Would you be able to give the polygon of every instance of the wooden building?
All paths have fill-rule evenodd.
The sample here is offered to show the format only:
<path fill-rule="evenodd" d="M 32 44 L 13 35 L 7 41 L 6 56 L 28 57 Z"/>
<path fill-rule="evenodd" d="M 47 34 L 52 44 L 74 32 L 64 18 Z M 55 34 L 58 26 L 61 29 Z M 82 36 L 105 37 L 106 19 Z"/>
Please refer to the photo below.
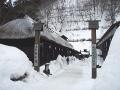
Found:
<path fill-rule="evenodd" d="M 34 58 L 34 51 L 35 35 L 35 30 L 33 28 L 34 19 L 33 21 L 30 17 L 26 16 L 22 19 L 19 19 L 13 20 L 1 26 L 0 27 L 0 43 L 7 45 L 13 46 L 18 48 L 22 50 L 22 51 L 26 53 L 30 60 L 33 62 Z M 73 49 L 72 45 L 68 43 L 65 39 L 62 38 L 57 34 L 53 32 L 50 31 L 52 30 L 45 28 L 44 29 L 42 33 L 41 31 L 41 37 L 40 52 L 41 50 L 40 57 L 40 65 L 42 65 L 48 62 L 50 62 L 50 60 L 55 60 L 60 53 L 63 56 L 76 55 L 74 54 L 79 53 Z"/>

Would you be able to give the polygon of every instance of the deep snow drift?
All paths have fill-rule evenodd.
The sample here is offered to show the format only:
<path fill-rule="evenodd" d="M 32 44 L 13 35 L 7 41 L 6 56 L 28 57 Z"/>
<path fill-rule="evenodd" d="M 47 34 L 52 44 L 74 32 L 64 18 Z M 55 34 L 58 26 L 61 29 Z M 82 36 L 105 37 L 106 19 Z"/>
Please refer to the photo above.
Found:
<path fill-rule="evenodd" d="M 32 69 L 32 64 L 29 60 L 27 56 L 26 57 L 25 53 L 18 49 L 14 47 L 8 46 L 1 44 L 0 45 L 0 90 L 15 90 L 12 88 L 15 88 L 16 84 L 18 84 L 18 86 L 21 85 L 20 82 L 18 83 L 15 83 L 9 79 L 13 78 L 17 78 L 24 75 L 25 73 L 29 74 Z"/>
<path fill-rule="evenodd" d="M 27 56 L 26 57 L 25 53 L 14 47 L 7 46 L 2 44 L 0 44 L 0 80 L 5 79 L 10 79 L 11 76 L 12 78 L 12 74 L 14 77 L 14 74 L 17 78 L 17 75 L 23 75 L 24 73 L 28 73 L 28 71 L 32 69 L 32 64 L 29 60 Z"/>
<path fill-rule="evenodd" d="M 119 71 L 120 65 L 120 54 L 119 56 L 120 52 L 120 48 L 119 50 L 120 42 L 120 26 L 116 31 L 111 43 L 107 58 L 106 58 L 105 62 L 104 62 L 102 67 L 98 74 L 98 78 L 97 78 L 95 86 L 95 90 L 120 90 L 120 83 L 119 85 L 120 77 L 120 69 Z"/>

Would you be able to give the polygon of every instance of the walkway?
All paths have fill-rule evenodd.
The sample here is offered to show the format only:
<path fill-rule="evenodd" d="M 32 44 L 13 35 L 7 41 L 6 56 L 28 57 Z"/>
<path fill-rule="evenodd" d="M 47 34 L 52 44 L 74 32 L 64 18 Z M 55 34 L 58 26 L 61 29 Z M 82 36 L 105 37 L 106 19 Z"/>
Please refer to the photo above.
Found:
<path fill-rule="evenodd" d="M 55 76 L 50 77 L 48 81 L 49 82 L 45 84 L 47 85 L 43 85 L 42 88 L 41 86 L 42 90 L 92 90 L 92 88 L 94 81 L 95 80 L 91 79 L 91 68 L 90 59 L 89 59 L 85 61 L 79 61 L 72 63 L 74 64 L 69 65 L 65 68 L 63 72 Z"/>

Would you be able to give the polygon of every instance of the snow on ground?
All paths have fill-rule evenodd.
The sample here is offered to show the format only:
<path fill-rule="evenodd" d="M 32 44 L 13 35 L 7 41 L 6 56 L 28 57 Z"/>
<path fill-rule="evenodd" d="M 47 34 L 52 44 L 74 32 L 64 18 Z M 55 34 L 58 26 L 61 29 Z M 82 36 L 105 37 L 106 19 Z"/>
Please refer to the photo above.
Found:
<path fill-rule="evenodd" d="M 29 60 L 28 57 L 23 53 L 25 52 L 23 52 L 18 49 L 14 47 L 7 46 L 0 44 L 0 72 L 1 72 L 0 76 L 3 75 L 1 76 L 5 76 L 1 78 L 5 78 L 9 77 L 10 79 L 10 75 L 18 74 L 21 75 L 30 70 L 31 70 L 32 66 L 32 64 Z"/>
<path fill-rule="evenodd" d="M 36 90 L 40 89 L 45 90 L 65 90 L 67 89 L 72 90 L 76 89 L 79 90 L 80 88 L 85 90 L 85 88 L 90 88 L 91 88 L 91 84 L 90 84 L 92 80 L 90 74 L 90 61 L 89 59 L 85 61 L 81 61 L 72 56 L 70 57 L 68 57 L 70 62 L 69 65 L 68 65 L 66 61 L 66 57 L 63 57 L 59 55 L 57 59 L 53 61 L 50 62 L 50 68 L 52 75 L 49 77 L 42 73 L 43 69 L 44 71 L 44 66 L 40 67 L 40 72 L 38 72 L 34 71 L 31 63 L 25 54 L 21 51 L 14 47 L 12 47 L 0 44 L 0 78 L 1 82 L 0 86 L 0 90 Z M 26 72 L 28 75 L 24 80 L 14 81 L 10 80 L 11 77 L 18 77 L 24 75 Z M 86 87 L 83 85 L 88 84 L 88 86 Z M 7 52 L 10 51 L 12 52 Z"/>
<path fill-rule="evenodd" d="M 13 82 L 9 79 L 15 77 L 19 77 L 25 74 L 26 73 L 30 73 L 28 72 L 32 70 L 32 64 L 29 60 L 28 57 L 23 53 L 25 52 L 23 52 L 18 49 L 14 47 L 7 46 L 2 44 L 0 44 L 0 82 L 1 82 L 0 86 L 0 90 L 12 90 L 16 84 L 16 83 Z M 20 82 L 19 83 L 20 85 Z M 5 88 L 7 89 L 4 89 Z"/>
<path fill-rule="evenodd" d="M 51 83 L 45 84 L 47 85 L 40 87 L 44 90 L 67 90 L 65 89 L 72 90 L 88 90 L 93 87 L 91 87 L 92 85 L 90 84 L 93 84 L 94 80 L 91 79 L 90 73 L 89 69 L 90 71 L 90 67 L 88 70 L 89 64 L 90 66 L 89 60 L 87 61 L 76 61 L 69 65 L 63 69 L 62 73 L 60 73 L 50 78 L 49 77 L 49 82 Z M 86 84 L 87 86 L 87 87 L 85 86 Z"/>

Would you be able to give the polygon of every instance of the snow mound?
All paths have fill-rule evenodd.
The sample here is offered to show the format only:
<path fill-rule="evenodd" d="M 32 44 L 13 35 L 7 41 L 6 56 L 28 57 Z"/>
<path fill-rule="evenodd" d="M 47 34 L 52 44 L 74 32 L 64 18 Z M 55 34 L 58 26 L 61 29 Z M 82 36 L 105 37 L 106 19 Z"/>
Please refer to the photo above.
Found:
<path fill-rule="evenodd" d="M 68 65 L 73 64 L 74 61 L 77 60 L 79 59 L 77 59 L 73 56 L 65 57 L 60 56 L 62 55 L 58 55 L 57 59 L 53 61 L 50 62 L 50 70 L 53 75 L 57 75 L 63 71 L 64 71 L 64 70 Z M 67 59 L 69 59 L 69 64 L 67 63 Z"/>
<path fill-rule="evenodd" d="M 98 77 L 96 81 L 95 88 L 94 90 L 120 90 L 120 83 L 119 85 L 120 77 L 120 69 L 119 71 L 120 65 L 120 54 L 119 56 L 120 52 L 120 48 L 119 50 L 120 42 L 120 26 L 116 31 L 111 43 L 109 50 L 108 55 L 104 63 L 103 64 L 102 68 L 98 74 Z"/>
<path fill-rule="evenodd" d="M 66 64 L 66 57 L 62 57 L 61 55 L 58 55 L 57 59 L 53 61 L 50 62 L 50 69 L 51 73 L 55 75 L 56 74 L 62 69 L 63 69 L 63 68 Z"/>
<path fill-rule="evenodd" d="M 62 55 L 58 55 L 57 59 L 52 61 L 50 61 L 49 65 L 50 73 L 55 76 L 58 75 L 63 72 L 65 68 L 69 65 L 74 64 L 72 63 L 76 60 L 79 60 L 77 59 L 73 56 L 65 57 L 60 56 Z M 47 75 L 44 75 L 43 70 L 44 72 L 45 66 L 46 65 L 44 65 L 40 67 L 40 73 L 45 76 Z M 69 64 L 67 63 L 67 59 L 69 59 Z"/>
<path fill-rule="evenodd" d="M 0 45 L 0 80 L 10 80 L 11 77 L 17 77 L 15 78 L 22 76 L 26 73 L 30 73 L 29 72 L 32 68 L 32 64 L 29 60 L 27 56 L 26 57 L 25 53 L 18 49 L 14 47 L 8 46 L 1 44 Z"/>

